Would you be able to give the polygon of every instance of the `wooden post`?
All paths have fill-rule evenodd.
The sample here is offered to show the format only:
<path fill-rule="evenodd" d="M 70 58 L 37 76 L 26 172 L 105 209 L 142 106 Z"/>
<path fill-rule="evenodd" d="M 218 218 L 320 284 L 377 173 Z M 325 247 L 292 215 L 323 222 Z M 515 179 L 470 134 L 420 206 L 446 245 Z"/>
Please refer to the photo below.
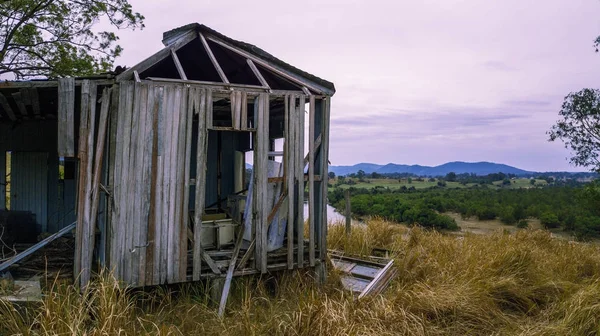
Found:
<path fill-rule="evenodd" d="M 203 90 L 200 93 L 199 101 L 197 101 L 198 120 L 198 128 L 196 170 L 195 200 L 194 225 L 194 238 L 193 261 L 193 280 L 196 281 L 200 279 L 201 271 L 201 264 L 203 251 L 201 243 L 202 215 L 204 210 L 205 202 L 206 171 L 207 163 L 208 132 L 207 125 L 209 117 L 209 113 L 212 113 L 212 108 L 206 104 L 210 102 L 212 105 L 212 99 L 208 96 L 213 94 L 209 91 Z"/>
<path fill-rule="evenodd" d="M 268 181 L 267 167 L 268 163 L 269 131 L 269 95 L 262 93 L 257 101 L 258 105 L 258 110 L 255 109 L 256 123 L 254 158 L 254 173 L 253 204 L 253 208 L 255 227 L 255 237 L 256 241 L 255 256 L 256 267 L 263 273 L 267 273 L 267 231 L 268 227 L 267 218 L 269 210 L 268 205 L 267 185 Z"/>
<path fill-rule="evenodd" d="M 346 189 L 344 193 L 346 204 L 345 210 L 346 224 L 346 235 L 350 235 L 351 231 L 351 209 L 350 194 L 350 190 Z"/>

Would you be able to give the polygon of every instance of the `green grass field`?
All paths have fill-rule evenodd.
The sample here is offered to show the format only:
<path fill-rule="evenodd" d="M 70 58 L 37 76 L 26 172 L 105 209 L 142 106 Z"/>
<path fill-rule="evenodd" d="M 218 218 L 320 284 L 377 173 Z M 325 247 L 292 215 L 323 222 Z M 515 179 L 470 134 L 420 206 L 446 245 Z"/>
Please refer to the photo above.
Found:
<path fill-rule="evenodd" d="M 352 179 L 358 183 L 352 185 L 344 184 L 340 185 L 339 188 L 346 189 L 351 187 L 358 188 L 367 188 L 365 189 L 380 188 L 399 189 L 404 186 L 407 188 L 413 187 L 416 189 L 423 189 L 437 186 L 438 180 L 431 181 L 427 178 L 421 181 L 414 179 L 409 183 L 407 179 L 391 179 L 383 178 L 377 179 L 365 178 L 363 182 L 359 182 L 358 179 Z M 491 188 L 501 188 L 514 189 L 538 187 L 548 185 L 545 180 L 537 179 L 535 185 L 531 185 L 529 178 L 518 178 L 511 181 L 511 185 L 502 185 L 503 181 L 497 181 L 493 182 L 493 185 L 485 185 Z M 445 188 L 465 188 L 474 186 L 476 183 L 469 183 L 465 185 L 458 182 L 446 182 Z M 329 181 L 333 187 L 329 188 L 329 190 L 334 189 L 338 178 Z"/>

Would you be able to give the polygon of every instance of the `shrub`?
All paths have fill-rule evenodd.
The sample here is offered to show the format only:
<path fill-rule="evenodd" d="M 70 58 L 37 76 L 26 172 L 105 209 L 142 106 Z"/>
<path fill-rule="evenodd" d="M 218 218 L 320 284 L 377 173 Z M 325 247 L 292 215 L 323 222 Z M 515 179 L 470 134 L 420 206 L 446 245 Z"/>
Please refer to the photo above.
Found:
<path fill-rule="evenodd" d="M 518 228 L 524 229 L 529 227 L 528 221 L 526 220 L 520 220 L 517 225 Z"/>

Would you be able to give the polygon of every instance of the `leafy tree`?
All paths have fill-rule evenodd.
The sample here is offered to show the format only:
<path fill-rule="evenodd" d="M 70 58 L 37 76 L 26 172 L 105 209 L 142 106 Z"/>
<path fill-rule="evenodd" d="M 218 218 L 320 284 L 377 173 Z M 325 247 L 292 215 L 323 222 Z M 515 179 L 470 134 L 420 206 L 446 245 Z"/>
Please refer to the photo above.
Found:
<path fill-rule="evenodd" d="M 359 170 L 356 174 L 357 177 L 362 180 L 362 178 L 363 180 L 366 174 L 363 170 Z"/>
<path fill-rule="evenodd" d="M 411 184 L 413 180 L 411 180 L 413 179 L 409 177 L 407 180 L 408 184 Z"/>
<path fill-rule="evenodd" d="M 451 182 L 455 182 L 457 178 L 457 176 L 455 172 L 450 172 L 446 175 L 445 179 L 446 181 Z"/>
<path fill-rule="evenodd" d="M 592 89 L 584 89 L 578 92 L 570 93 L 564 100 L 561 111 L 559 113 L 562 119 L 555 124 L 548 133 L 550 142 L 559 139 L 564 142 L 565 148 L 570 149 L 573 153 L 570 162 L 577 166 L 588 167 L 596 171 L 600 171 L 600 161 L 599 157 L 600 149 L 600 90 Z"/>
<path fill-rule="evenodd" d="M 104 18 L 113 29 L 142 29 L 144 17 L 133 10 L 127 0 L 0 0 L 0 75 L 12 74 L 18 79 L 41 76 L 52 78 L 79 75 L 87 75 L 111 69 L 115 59 L 123 51 L 117 43 L 118 37 L 113 31 L 98 31 L 93 27 Z"/>
<path fill-rule="evenodd" d="M 328 175 L 329 179 L 335 179 L 336 176 L 334 172 L 328 172 Z"/>

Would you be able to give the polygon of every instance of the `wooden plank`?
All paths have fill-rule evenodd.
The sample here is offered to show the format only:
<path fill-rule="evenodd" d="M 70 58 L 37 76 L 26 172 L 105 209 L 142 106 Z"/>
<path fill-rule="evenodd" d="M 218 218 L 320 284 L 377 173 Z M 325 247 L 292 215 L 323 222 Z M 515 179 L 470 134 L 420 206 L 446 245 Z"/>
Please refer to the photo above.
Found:
<path fill-rule="evenodd" d="M 7 98 L 3 95 L 5 94 L 0 93 L 0 105 L 11 121 L 16 121 L 17 119 L 12 109 L 9 104 Z"/>
<path fill-rule="evenodd" d="M 287 235 L 287 263 L 288 269 L 293 269 L 294 265 L 294 228 L 295 216 L 294 212 L 295 206 L 294 202 L 295 194 L 295 172 L 296 168 L 295 161 L 296 155 L 294 150 L 295 146 L 295 131 L 294 133 L 296 119 L 294 111 L 290 106 L 290 99 L 286 96 L 284 99 L 284 110 L 285 140 L 284 159 L 285 175 L 287 179 L 287 192 L 290 196 L 288 202 Z"/>
<path fill-rule="evenodd" d="M 26 107 L 23 101 L 21 92 L 14 92 L 16 93 L 12 93 L 13 100 L 14 100 L 21 115 L 25 118 L 27 118 L 27 114 L 28 115 Z"/>
<path fill-rule="evenodd" d="M 134 80 L 136 83 L 140 83 L 141 81 L 139 74 L 137 70 L 134 70 L 133 73 Z"/>
<path fill-rule="evenodd" d="M 194 232 L 193 267 L 193 281 L 200 280 L 202 255 L 203 250 L 201 243 L 202 215 L 204 211 L 205 199 L 206 171 L 207 162 L 208 134 L 207 126 L 209 109 L 208 106 L 210 91 L 202 89 L 200 93 L 200 99 L 198 109 L 198 135 L 197 142 L 196 165 L 195 209 Z"/>
<path fill-rule="evenodd" d="M 308 204 L 309 208 L 309 262 L 311 267 L 315 266 L 315 243 L 316 239 L 315 234 L 315 178 L 314 179 L 315 173 L 315 100 L 313 96 L 310 96 L 309 101 L 309 154 L 309 163 L 308 176 L 309 200 Z"/>
<path fill-rule="evenodd" d="M 32 109 L 35 117 L 39 119 L 41 112 L 39 100 L 39 96 L 37 88 L 33 87 L 35 88 L 29 88 L 29 92 L 31 103 Z"/>
<path fill-rule="evenodd" d="M 119 85 L 113 85 L 111 92 L 111 104 L 109 112 L 108 151 L 107 163 L 108 177 L 107 185 L 109 186 L 110 190 L 109 198 L 107 198 L 107 207 L 106 211 L 107 217 L 106 223 L 107 223 L 106 229 L 107 233 L 106 244 L 105 248 L 107 252 L 106 264 L 105 265 L 108 270 L 112 270 L 112 266 L 114 261 L 113 244 L 113 240 L 115 236 L 114 223 L 113 224 L 114 214 L 115 169 L 116 161 L 117 125 L 120 90 Z"/>
<path fill-rule="evenodd" d="M 79 134 L 80 142 L 83 148 L 79 149 L 80 157 L 79 176 L 80 192 L 78 195 L 78 202 L 83 205 L 82 212 L 78 214 L 77 236 L 80 240 L 79 246 L 80 262 L 78 275 L 80 280 L 81 287 L 85 288 L 89 282 L 91 274 L 92 259 L 91 258 L 93 250 L 93 237 L 95 233 L 91 222 L 92 200 L 92 177 L 94 151 L 95 127 L 95 117 L 96 97 L 97 85 L 93 82 L 89 80 L 88 84 L 82 84 L 82 94 L 81 103 L 82 115 Z M 86 114 L 85 118 L 82 117 Z"/>
<path fill-rule="evenodd" d="M 296 116 L 297 120 L 296 135 L 296 148 L 295 152 L 297 156 L 296 159 L 296 179 L 298 184 L 297 193 L 297 222 L 298 244 L 297 251 L 298 268 L 304 267 L 304 214 L 303 210 L 304 204 L 304 165 L 302 160 L 304 156 L 304 96 L 300 95 L 298 96 L 299 104 L 296 108 Z M 295 98 L 294 100 L 294 106 L 295 104 Z"/>
<path fill-rule="evenodd" d="M 236 89 L 249 92 L 269 92 L 269 88 L 261 86 L 247 84 L 227 83 L 207 81 L 193 80 L 186 80 L 170 78 L 156 77 L 147 77 L 146 80 L 158 82 L 173 83 L 177 83 L 193 85 L 197 85 L 208 86 L 217 91 L 225 94 L 229 94 L 233 88 Z M 293 91 L 279 90 L 271 90 L 271 93 L 283 95 L 287 93 Z"/>
<path fill-rule="evenodd" d="M 168 251 L 167 278 L 169 283 L 174 283 L 177 279 L 179 268 L 178 239 L 179 225 L 177 225 L 179 219 L 177 210 L 178 192 L 178 164 L 177 160 L 178 156 L 178 139 L 181 115 L 180 115 L 182 91 L 182 86 L 175 86 L 173 94 L 173 103 L 170 107 L 170 115 L 172 119 L 171 126 L 172 127 L 170 139 L 170 151 L 169 168 L 170 172 L 169 177 L 169 206 L 168 229 Z"/>
<path fill-rule="evenodd" d="M 322 215 L 323 217 L 319 240 L 319 259 L 324 262 L 327 257 L 327 231 L 328 227 L 327 210 L 328 174 L 328 169 L 329 163 L 328 159 L 329 147 L 330 111 L 330 98 L 328 97 L 324 99 L 324 105 L 322 128 L 322 142 L 321 146 L 322 156 L 322 167 L 320 172 L 322 177 Z M 323 275 L 327 275 L 325 271 Z"/>
<path fill-rule="evenodd" d="M 206 128 L 209 129 L 213 127 L 213 93 L 211 88 L 206 88 L 205 98 L 204 102 L 205 106 L 205 120 Z"/>
<path fill-rule="evenodd" d="M 123 173 L 127 175 L 127 181 L 128 185 L 126 197 L 127 203 L 126 207 L 127 211 L 126 232 L 126 240 L 125 244 L 127 260 L 125 261 L 124 272 L 127 283 L 131 285 L 136 285 L 139 278 L 139 249 L 136 247 L 141 245 L 139 241 L 139 221 L 141 203 L 139 197 L 140 196 L 142 172 L 140 168 L 142 151 L 140 148 L 141 144 L 139 140 L 141 124 L 143 118 L 141 108 L 141 96 L 142 84 L 135 82 L 134 87 L 131 122 L 130 143 L 130 150 L 128 160 L 129 168 Z"/>
<path fill-rule="evenodd" d="M 259 70 L 251 59 L 247 59 L 247 63 L 253 72 L 257 79 L 258 79 L 262 86 L 270 89 L 270 87 Z"/>
<path fill-rule="evenodd" d="M 268 94 L 260 94 L 258 101 L 258 106 L 256 126 L 257 130 L 255 134 L 256 142 L 256 147 L 254 151 L 254 170 L 255 180 L 253 200 L 253 204 L 255 216 L 256 240 L 255 257 L 256 267 L 263 273 L 267 273 L 267 260 L 266 256 L 267 252 L 267 231 L 268 227 L 267 218 L 268 209 L 267 176 L 267 170 L 268 158 L 267 154 L 269 146 L 269 99 Z"/>
<path fill-rule="evenodd" d="M 77 225 L 75 238 L 74 271 L 75 282 L 80 284 L 80 278 L 82 270 L 82 258 L 84 218 L 84 197 L 86 182 L 85 176 L 87 159 L 86 156 L 87 152 L 87 132 L 89 113 L 88 104 L 89 106 L 89 81 L 85 81 L 81 88 L 81 102 L 79 138 L 78 147 L 78 153 L 79 163 L 78 168 L 76 213 L 77 217 Z"/>
<path fill-rule="evenodd" d="M 171 48 L 170 50 L 172 58 L 179 75 L 182 80 L 187 80 L 187 77 L 184 70 L 176 53 L 174 49 Z"/>
<path fill-rule="evenodd" d="M 130 158 L 131 146 L 132 122 L 133 114 L 135 83 L 129 81 L 122 89 L 124 97 L 120 98 L 123 110 L 120 106 L 119 113 L 123 113 L 122 136 L 121 169 L 120 176 L 120 193 L 118 203 L 119 211 L 118 234 L 119 253 L 117 257 L 119 262 L 120 278 L 129 284 L 131 271 L 129 263 L 131 258 L 131 247 L 128 243 L 128 230 L 130 218 L 129 205 L 131 202 L 130 190 L 132 186 L 130 181 L 128 172 L 134 169 L 131 164 Z"/>
<path fill-rule="evenodd" d="M 233 91 L 230 93 L 230 97 L 231 113 L 232 127 L 235 131 L 239 129 L 238 121 L 239 123 L 238 97 L 237 91 Z"/>
<path fill-rule="evenodd" d="M 60 78 L 58 81 L 58 138 L 58 156 L 67 157 L 75 157 L 75 150 L 74 146 L 75 142 L 74 127 L 75 94 L 75 82 L 74 78 Z M 39 107 L 39 99 L 34 99 L 38 101 L 38 109 Z"/>
<path fill-rule="evenodd" d="M 151 145 L 149 153 L 145 153 L 145 161 L 149 156 L 150 174 L 148 177 L 150 190 L 149 190 L 147 230 L 146 243 L 146 268 L 145 281 L 148 286 L 157 284 L 154 271 L 155 271 L 156 231 L 156 204 L 158 185 L 157 187 L 158 161 L 157 149 L 158 147 L 158 125 L 159 99 L 156 95 L 159 90 L 154 83 L 150 83 L 148 91 L 148 106 L 152 108 L 151 115 L 151 125 L 150 123 L 152 138 Z"/>
<path fill-rule="evenodd" d="M 156 136 L 156 176 L 154 177 L 155 189 L 153 194 L 155 199 L 154 206 L 154 220 L 155 226 L 153 243 L 154 245 L 154 253 L 153 258 L 154 262 L 153 269 L 153 284 L 165 283 L 162 277 L 163 268 L 165 267 L 163 259 L 163 246 L 167 242 L 162 240 L 163 224 L 163 214 L 164 192 L 163 188 L 164 158 L 164 141 L 165 133 L 164 116 L 165 104 L 167 104 L 166 98 L 165 88 L 161 86 L 156 86 L 154 91 L 156 104 L 156 124 L 155 128 Z"/>
<path fill-rule="evenodd" d="M 248 247 L 248 248 L 238 264 L 238 267 L 237 265 L 236 270 L 239 270 L 243 268 L 248 261 L 252 255 L 254 251 L 256 242 L 255 238 L 254 240 L 253 238 Z"/>
<path fill-rule="evenodd" d="M 223 82 L 224 83 L 230 83 L 213 53 L 204 35 L 200 32 L 198 34 L 201 41 L 215 69 L 219 75 L 219 76 Z"/>
<path fill-rule="evenodd" d="M 73 230 L 76 226 L 77 222 L 74 222 L 69 225 L 63 228 L 57 232 L 47 237 L 41 241 L 30 247 L 24 251 L 14 256 L 0 264 L 0 273 L 6 269 L 12 265 L 24 259 L 53 241 L 56 239 L 61 237 Z"/>
<path fill-rule="evenodd" d="M 176 51 L 185 45 L 193 40 L 197 37 L 196 32 L 191 31 L 187 33 L 174 43 L 162 49 L 153 55 L 145 59 L 139 63 L 128 69 L 116 77 L 115 80 L 119 82 L 126 80 L 132 79 L 133 71 L 137 71 L 138 73 L 142 73 L 154 65 L 166 58 L 170 56 L 171 49 Z"/>
<path fill-rule="evenodd" d="M 121 211 L 120 204 L 122 187 L 124 187 L 121 183 L 123 161 L 122 157 L 124 138 L 124 127 L 125 105 L 127 97 L 127 93 L 129 82 L 124 82 L 119 85 L 119 94 L 116 118 L 115 125 L 115 129 L 110 132 L 115 134 L 115 149 L 113 158 L 114 162 L 113 167 L 113 176 L 111 185 L 113 198 L 111 204 L 112 211 L 111 216 L 111 240 L 110 263 L 110 271 L 116 278 L 120 278 L 121 271 L 120 262 L 121 257 L 120 230 L 120 217 Z"/>
<path fill-rule="evenodd" d="M 232 257 L 230 262 L 225 281 L 221 298 L 218 312 L 218 316 L 222 318 L 224 314 L 227 301 L 231 284 L 232 279 L 236 264 L 237 259 L 243 240 L 244 225 L 240 225 L 240 228 L 238 233 L 237 240 L 235 244 Z"/>
<path fill-rule="evenodd" d="M 188 115 L 187 101 L 188 87 L 181 85 L 180 90 L 179 104 L 178 109 L 174 112 L 179 115 L 178 129 L 176 135 L 176 151 L 177 155 L 174 160 L 175 168 L 175 176 L 174 180 L 176 186 L 175 190 L 176 194 L 175 199 L 175 213 L 173 247 L 175 260 L 173 272 L 173 282 L 185 281 L 185 268 L 182 262 L 187 259 L 187 249 L 182 247 L 182 243 L 187 243 L 187 231 L 185 226 L 187 215 L 184 215 L 184 193 L 186 180 L 185 177 L 185 171 L 187 134 L 187 113 Z M 182 273 L 183 268 L 183 277 Z"/>
<path fill-rule="evenodd" d="M 152 278 L 153 260 L 147 260 L 148 252 L 154 248 L 150 246 L 149 233 L 154 230 L 154 221 L 150 230 L 150 219 L 153 212 L 151 205 L 153 204 L 152 191 L 154 182 L 153 177 L 154 126 L 155 122 L 155 108 L 154 85 L 151 83 L 146 83 L 142 88 L 142 92 L 140 112 L 145 114 L 145 120 L 140 126 L 140 135 L 142 157 L 139 168 L 142 172 L 141 182 L 140 209 L 140 225 L 138 235 L 139 246 L 136 249 L 138 250 L 137 259 L 139 260 L 137 285 L 142 286 L 148 283 L 147 277 Z"/>
<path fill-rule="evenodd" d="M 190 170 L 192 150 L 192 131 L 194 112 L 196 108 L 199 97 L 199 89 L 197 88 L 189 87 L 188 96 L 186 123 L 185 152 L 184 186 L 182 218 L 183 222 L 182 230 L 180 239 L 180 257 L 181 261 L 180 266 L 180 280 L 185 281 L 187 274 L 187 269 L 188 235 L 188 231 L 190 231 L 189 214 L 190 175 Z M 191 238 L 193 239 L 193 234 Z"/>
<path fill-rule="evenodd" d="M 241 91 L 241 107 L 240 126 L 240 130 L 245 131 L 248 129 L 248 108 L 247 110 L 248 105 L 247 96 L 247 92 L 245 91 Z"/>
<path fill-rule="evenodd" d="M 202 251 L 202 258 L 205 260 L 207 264 L 214 274 L 219 275 L 221 275 L 221 272 L 219 268 L 213 259 L 204 251 Z"/>
<path fill-rule="evenodd" d="M 96 147 L 94 155 L 93 171 L 91 210 L 89 214 L 90 218 L 87 230 L 89 245 L 87 252 L 87 260 L 92 260 L 95 240 L 95 234 L 96 222 L 98 213 L 102 168 L 104 153 L 110 102 L 111 89 L 104 88 L 102 95 L 102 99 L 99 119 L 98 124 L 98 133 Z M 86 283 L 81 285 L 85 287 L 90 276 L 86 274 L 86 278 L 82 279 Z M 90 154 L 90 164 L 92 156 Z"/>

